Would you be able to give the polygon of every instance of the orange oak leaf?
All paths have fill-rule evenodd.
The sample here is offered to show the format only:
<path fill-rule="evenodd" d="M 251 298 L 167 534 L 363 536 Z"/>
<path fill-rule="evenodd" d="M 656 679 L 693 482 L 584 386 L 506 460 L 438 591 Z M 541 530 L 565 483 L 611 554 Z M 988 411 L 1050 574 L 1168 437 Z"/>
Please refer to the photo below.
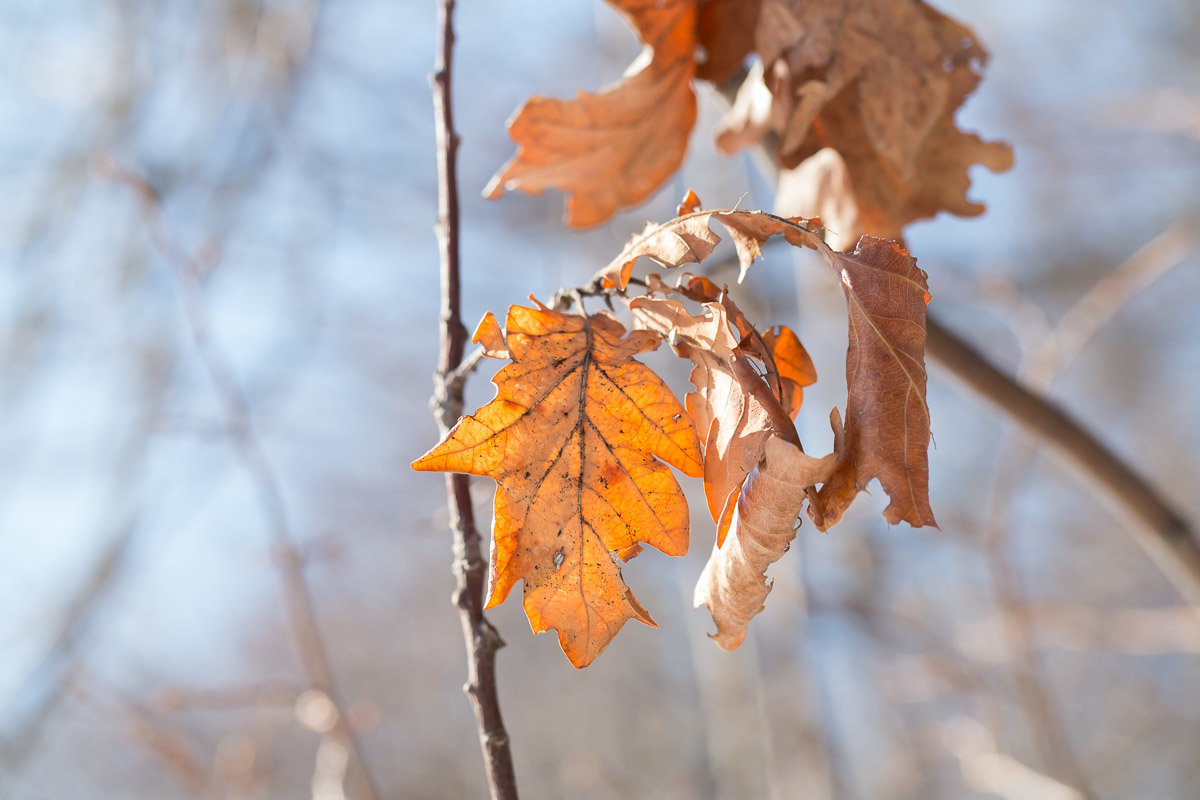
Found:
<path fill-rule="evenodd" d="M 497 483 L 487 607 L 501 603 L 519 579 L 524 581 L 524 607 L 535 634 L 555 628 L 565 654 L 576 668 L 591 664 L 629 618 L 656 625 L 621 578 L 621 563 L 637 554 L 642 541 L 671 556 L 688 551 L 688 506 L 668 464 L 691 476 L 701 475 L 700 445 L 688 414 L 660 379 L 633 356 L 657 348 L 661 337 L 647 330 L 629 332 L 607 312 L 587 317 L 556 312 L 539 304 L 539 308 L 511 307 L 506 322 L 506 343 L 513 362 L 494 376 L 498 396 L 474 415 L 462 418 L 441 443 L 412 464 L 417 470 L 462 472 L 493 477 Z"/>
<path fill-rule="evenodd" d="M 697 110 L 691 81 L 695 72 L 694 52 L 697 44 L 696 0 L 608 0 L 627 19 L 646 48 L 619 83 L 596 94 L 580 92 L 572 101 L 533 96 L 509 123 L 509 135 L 519 144 L 516 154 L 496 173 L 483 193 L 490 198 L 500 197 L 505 190 L 517 189 L 536 194 L 552 186 L 568 193 L 565 222 L 576 229 L 602 223 L 619 209 L 636 204 L 652 194 L 681 164 Z"/>
<path fill-rule="evenodd" d="M 771 235 L 779 235 L 793 245 L 816 249 L 836 273 L 846 296 L 850 321 L 847 360 L 847 406 L 844 455 L 829 482 L 818 493 L 819 505 L 809 511 L 822 530 L 839 520 L 855 496 L 877 477 L 891 501 L 883 515 L 890 522 L 904 521 L 915 527 L 936 524 L 928 499 L 928 449 L 930 434 L 924 361 L 925 308 L 929 298 L 926 275 L 900 244 L 864 236 L 853 253 L 836 252 L 800 220 L 783 218 L 760 211 L 721 210 L 695 212 L 643 230 L 599 275 L 622 289 L 628 282 L 636 257 L 646 255 L 665 265 L 669 260 L 647 250 L 647 243 L 659 240 L 662 230 L 682 225 L 693 231 L 699 221 L 716 221 L 728 230 L 745 273 Z"/>
<path fill-rule="evenodd" d="M 770 353 L 779 375 L 782 396 L 781 401 L 785 409 L 793 419 L 800 409 L 803 396 L 803 388 L 815 383 L 817 379 L 815 367 L 807 351 L 794 332 L 786 326 L 775 326 L 762 334 L 762 338 Z"/>
<path fill-rule="evenodd" d="M 737 500 L 727 536 L 715 546 L 695 589 L 694 604 L 707 606 L 718 629 L 713 638 L 725 650 L 735 650 L 743 641 L 749 620 L 759 613 L 771 588 L 765 577 L 766 568 L 782 556 L 795 536 L 805 487 L 826 481 L 835 464 L 834 454 L 818 459 L 807 455 L 794 445 L 772 435 L 765 443 L 763 456 L 747 477 Z"/>
<path fill-rule="evenodd" d="M 778 207 L 782 213 L 819 214 L 838 236 L 836 247 L 854 242 L 863 233 L 898 239 L 907 223 L 945 211 L 964 216 L 979 215 L 984 206 L 966 200 L 969 167 L 978 162 L 997 172 L 1012 167 L 1011 149 L 1003 143 L 986 142 L 955 127 L 954 114 L 978 83 L 988 55 L 971 30 L 918 0 L 760 0 L 744 13 L 757 16 L 756 45 L 762 64 L 744 83 L 737 102 L 719 128 L 718 145 L 729 151 L 758 141 L 767 133 L 777 134 L 780 159 L 785 167 L 799 167 L 799 175 L 782 182 Z M 828 156 L 807 163 L 826 147 L 836 151 L 837 160 Z"/>
<path fill-rule="evenodd" d="M 485 355 L 492 358 L 508 359 L 509 355 L 503 333 L 492 312 L 486 312 L 477 327 L 472 339 L 472 343 L 479 344 L 483 347 Z"/>

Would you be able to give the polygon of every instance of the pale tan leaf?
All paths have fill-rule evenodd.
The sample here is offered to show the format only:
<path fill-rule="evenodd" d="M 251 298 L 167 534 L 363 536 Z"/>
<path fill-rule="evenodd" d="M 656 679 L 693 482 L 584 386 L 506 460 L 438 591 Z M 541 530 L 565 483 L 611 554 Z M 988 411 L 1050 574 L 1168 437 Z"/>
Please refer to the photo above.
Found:
<path fill-rule="evenodd" d="M 735 650 L 743 641 L 749 621 L 760 612 L 771 587 L 765 578 L 766 569 L 783 555 L 794 538 L 806 487 L 825 481 L 836 462 L 833 454 L 818 459 L 806 455 L 795 446 L 775 436 L 766 441 L 761 461 L 749 474 L 740 492 L 727 536 L 714 550 L 696 586 L 694 600 L 696 606 L 707 606 L 718 628 L 713 638 L 725 650 Z"/>

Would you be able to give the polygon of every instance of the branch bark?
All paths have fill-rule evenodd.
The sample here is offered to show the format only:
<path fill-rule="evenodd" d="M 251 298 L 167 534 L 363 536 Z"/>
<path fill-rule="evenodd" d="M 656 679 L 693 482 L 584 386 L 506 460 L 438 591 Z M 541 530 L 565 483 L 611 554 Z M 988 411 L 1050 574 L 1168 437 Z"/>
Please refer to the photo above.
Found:
<path fill-rule="evenodd" d="M 483 614 L 486 563 L 481 554 L 481 541 L 474 516 L 467 474 L 446 474 L 446 484 L 452 532 L 456 586 L 452 599 L 459 611 L 468 658 L 468 678 L 464 688 L 473 706 L 491 795 L 494 800 L 514 800 L 518 797 L 509 741 L 501 715 L 495 675 L 495 653 L 505 643 Z M 436 130 L 439 197 L 439 215 L 436 230 L 439 246 L 441 287 L 440 348 L 433 403 L 440 432 L 445 435 L 461 415 L 463 407 L 463 379 L 467 373 L 457 370 L 462 362 L 468 334 L 461 320 L 460 301 L 459 201 L 457 171 L 458 136 L 454 129 L 451 98 L 454 0 L 441 0 L 439 7 L 439 43 L 432 83 Z"/>

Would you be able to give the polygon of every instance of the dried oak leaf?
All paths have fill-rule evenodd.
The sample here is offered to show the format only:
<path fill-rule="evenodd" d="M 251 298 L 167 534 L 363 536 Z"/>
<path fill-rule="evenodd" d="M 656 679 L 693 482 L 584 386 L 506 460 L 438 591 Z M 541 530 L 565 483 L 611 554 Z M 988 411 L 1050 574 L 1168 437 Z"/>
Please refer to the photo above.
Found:
<path fill-rule="evenodd" d="M 664 294 L 676 293 L 701 303 L 716 302 L 723 306 L 729 320 L 742 338 L 738 344 L 743 351 L 759 360 L 762 364 L 765 379 L 790 417 L 794 418 L 801 405 L 804 387 L 816 383 L 817 377 L 811 358 L 794 332 L 786 326 L 776 326 L 760 333 L 732 299 L 725 287 L 718 287 L 708 278 L 684 273 L 675 287 L 669 287 L 656 275 L 648 276 L 648 288 Z M 691 211 L 698 210 L 698 199 Z"/>
<path fill-rule="evenodd" d="M 709 511 L 714 521 L 720 523 L 725 516 L 725 510 L 746 477 L 758 462 L 773 428 L 770 414 L 762 401 L 753 394 L 756 384 L 766 385 L 753 369 L 737 369 L 737 361 L 747 358 L 739 352 L 738 339 L 731 333 L 724 309 L 719 303 L 706 303 L 706 314 L 693 316 L 679 300 L 639 296 L 628 302 L 640 326 L 669 336 L 676 353 L 696 364 L 689 378 L 697 390 L 686 395 L 685 405 L 704 444 L 704 488 Z"/>
<path fill-rule="evenodd" d="M 916 266 L 915 260 L 898 243 L 864 236 L 852 254 L 832 252 L 832 262 L 839 273 L 849 312 L 849 346 L 847 354 L 848 401 L 844 433 L 844 456 L 818 494 L 823 529 L 838 522 L 853 500 L 872 478 L 878 478 L 891 500 L 883 515 L 890 524 L 906 520 L 911 526 L 937 525 L 928 498 L 928 452 L 930 425 L 926 396 L 925 345 L 925 308 L 929 298 L 926 274 Z"/>
<path fill-rule="evenodd" d="M 847 405 L 844 454 L 830 480 L 818 493 L 820 506 L 809 511 L 822 530 L 838 521 L 855 496 L 875 477 L 892 500 L 883 515 L 890 522 L 904 521 L 915 527 L 936 524 L 928 499 L 928 448 L 930 437 L 924 358 L 926 304 L 929 298 L 926 275 L 901 245 L 864 235 L 853 253 L 834 251 L 799 219 L 784 219 L 761 211 L 720 210 L 695 212 L 644 230 L 601 273 L 603 278 L 620 288 L 626 287 L 636 258 L 645 255 L 666 266 L 675 266 L 650 246 L 676 225 L 695 231 L 698 222 L 716 221 L 730 231 L 744 274 L 771 235 L 780 235 L 791 244 L 815 249 L 838 274 L 849 308 L 849 345 L 847 355 Z"/>
<path fill-rule="evenodd" d="M 779 325 L 767 330 L 762 335 L 762 339 L 769 352 L 780 379 L 781 402 L 784 408 L 793 419 L 801 408 L 804 387 L 814 384 L 817 379 L 816 369 L 809 354 L 794 332 L 786 326 Z"/>
<path fill-rule="evenodd" d="M 566 656 L 578 668 L 591 663 L 629 618 L 656 624 L 622 580 L 620 562 L 636 555 L 642 541 L 669 555 L 684 555 L 688 545 L 688 506 L 667 463 L 694 477 L 702 472 L 699 444 L 689 416 L 659 377 L 632 356 L 657 348 L 661 337 L 648 331 L 627 332 L 611 315 L 603 313 L 587 317 L 560 313 L 539 304 L 539 308 L 511 307 L 506 321 L 507 349 L 513 361 L 494 376 L 498 396 L 474 415 L 462 418 L 441 443 L 412 464 L 417 470 L 462 472 L 493 477 L 497 483 L 487 607 L 501 603 L 519 579 L 524 581 L 524 607 L 535 634 L 555 628 Z M 491 325 L 483 338 L 499 349 Z"/>
<path fill-rule="evenodd" d="M 565 224 L 576 229 L 602 223 L 618 210 L 644 200 L 677 169 L 683 158 L 696 114 L 696 103 L 691 81 L 695 72 L 696 24 L 696 0 L 608 0 L 625 17 L 645 45 L 642 55 L 631 65 L 622 81 L 596 94 L 581 92 L 572 100 L 531 97 L 509 123 L 509 134 L 518 144 L 517 152 L 490 181 L 483 194 L 493 200 L 512 188 L 536 194 L 552 186 L 567 192 Z"/>
<path fill-rule="evenodd" d="M 765 570 L 785 553 L 795 536 L 805 488 L 826 481 L 835 464 L 834 453 L 818 459 L 807 455 L 793 444 L 773 436 L 767 439 L 761 460 L 748 475 L 740 492 L 727 537 L 715 546 L 695 589 L 694 604 L 707 606 L 717 627 L 717 632 L 712 638 L 725 650 L 735 650 L 743 641 L 749 620 L 761 611 L 771 587 L 765 576 Z"/>
<path fill-rule="evenodd" d="M 705 313 L 693 316 L 679 300 L 641 296 L 628 302 L 640 324 L 668 335 L 675 350 L 695 363 L 691 379 L 697 390 L 686 397 L 687 408 L 705 440 L 704 461 L 705 490 L 710 512 L 718 525 L 715 547 L 696 589 L 695 604 L 707 606 L 717 626 L 716 640 L 723 649 L 733 650 L 742 642 L 749 620 L 762 610 L 769 587 L 764 578 L 765 569 L 784 554 L 793 537 L 806 489 L 826 480 L 836 463 L 834 454 L 818 460 L 804 454 L 796 444 L 783 438 L 796 436 L 789 417 L 770 390 L 768 378 L 746 368 L 747 358 L 730 328 L 725 306 L 717 302 L 705 303 Z"/>
<path fill-rule="evenodd" d="M 971 30 L 918 0 L 761 0 L 755 42 L 763 66 L 744 83 L 734 108 L 719 128 L 718 145 L 729 151 L 758 140 L 768 131 L 779 135 L 779 157 L 786 168 L 801 165 L 801 175 L 787 184 L 778 204 L 782 213 L 820 214 L 846 245 L 863 233 L 898 239 L 907 223 L 945 211 L 964 216 L 979 215 L 984 206 L 966 200 L 969 166 L 980 162 L 996 172 L 1012 167 L 1011 149 L 1003 143 L 986 142 L 955 127 L 954 114 L 978 83 L 988 55 Z M 843 163 L 839 166 L 826 159 L 810 166 L 802 163 L 825 148 L 833 148 Z M 832 211 L 839 202 L 831 194 L 852 193 L 857 213 Z"/>

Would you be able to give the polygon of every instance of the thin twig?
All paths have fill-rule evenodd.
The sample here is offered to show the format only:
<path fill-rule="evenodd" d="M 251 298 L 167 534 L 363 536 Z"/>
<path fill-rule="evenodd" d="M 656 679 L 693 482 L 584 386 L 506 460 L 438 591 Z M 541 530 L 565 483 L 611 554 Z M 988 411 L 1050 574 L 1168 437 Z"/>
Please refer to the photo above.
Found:
<path fill-rule="evenodd" d="M 1078 791 L 1082 798 L 1092 798 L 1096 796 L 1071 744 L 1069 734 L 1050 683 L 1046 677 L 1042 659 L 1035 645 L 1035 634 L 1029 601 L 1018 567 L 1007 548 L 1009 527 L 1008 505 L 1015 492 L 1016 486 L 1027 472 L 1036 448 L 1031 436 L 1024 434 L 1012 446 L 1015 456 L 1000 459 L 1010 466 L 998 477 L 992 492 L 991 508 L 988 517 L 988 531 L 984 538 L 985 554 L 993 595 L 999 609 L 1004 638 L 1009 654 L 1008 664 L 1013 685 L 1039 750 L 1048 761 L 1052 774 Z"/>
<path fill-rule="evenodd" d="M 482 556 L 480 536 L 475 522 L 467 474 L 447 474 L 446 481 L 452 532 L 456 586 L 452 601 L 458 607 L 468 658 L 468 679 L 464 688 L 474 709 L 491 796 L 496 800 L 514 800 L 518 797 L 509 739 L 502 720 L 495 677 L 495 652 L 505 643 L 483 614 L 486 563 Z M 436 417 L 443 436 L 461 415 L 463 404 L 463 381 L 454 377 L 462 361 L 468 334 L 461 321 L 460 296 L 459 208 L 457 170 L 458 137 L 453 124 L 451 86 L 454 35 L 453 24 L 454 0 L 439 0 L 439 45 L 432 84 L 435 114 L 439 196 L 439 216 L 436 228 L 440 254 L 441 298 L 440 352 L 434 399 Z"/>
<path fill-rule="evenodd" d="M 180 292 L 186 325 L 201 364 L 222 403 L 225 423 L 234 449 L 253 479 L 267 523 L 283 588 L 285 610 L 291 635 L 309 686 L 324 693 L 338 711 L 330 734 L 351 756 L 351 778 L 354 784 L 353 796 L 366 800 L 379 796 L 350 724 L 337 688 L 330 657 L 317 623 L 315 605 L 305 572 L 304 559 L 291 528 L 279 482 L 259 442 L 252 423 L 249 406 L 223 353 L 210 335 L 201 282 L 213 263 L 185 251 L 167 220 L 157 191 L 146 179 L 107 160 L 98 165 L 103 174 L 132 188 L 137 193 L 151 238 L 169 264 Z"/>
<path fill-rule="evenodd" d="M 999 476 L 993 491 L 985 543 L 993 590 L 1000 608 L 1013 664 L 1013 681 L 1042 750 L 1060 777 L 1070 782 L 1084 797 L 1094 797 L 1087 778 L 1075 756 L 1035 644 L 1034 621 L 1019 570 L 1006 549 L 1008 505 L 1036 455 L 1038 441 L 1026 433 L 1012 442 L 1012 456 L 1000 460 L 1009 465 Z M 1028 338 L 1031 347 L 1018 374 L 1043 391 L 1049 392 L 1056 378 L 1079 355 L 1088 341 L 1143 289 L 1171 270 L 1197 249 L 1192 235 L 1181 225 L 1170 227 L 1101 279 L 1065 313 L 1053 330 L 1037 329 Z"/>
<path fill-rule="evenodd" d="M 1037 637 L 1030 603 L 1018 565 L 1010 552 L 1011 502 L 1028 473 L 1037 449 L 1037 438 L 1026 431 L 1017 431 L 1008 443 L 998 462 L 1007 466 L 999 471 L 993 487 L 983 540 L 993 599 L 998 608 L 1002 631 L 1009 657 L 1006 661 L 1012 685 L 1030 728 L 1031 736 L 1051 773 L 1074 788 L 1082 798 L 1093 798 L 1090 781 L 1076 756 L 1051 683 L 1046 676 L 1043 661 L 1035 643 Z M 1057 338 L 1047 319 L 1032 302 L 1018 297 L 1018 316 L 1025 319 L 1013 327 L 1025 353 L 1017 374 L 1034 386 L 1048 390 L 1053 368 L 1053 353 L 1042 343 L 1053 343 Z"/>
<path fill-rule="evenodd" d="M 1052 356 L 1060 372 L 1077 357 L 1094 335 L 1116 315 L 1138 293 L 1178 266 L 1200 249 L 1200 239 L 1195 230 L 1181 223 L 1176 223 L 1154 238 L 1102 278 L 1064 313 L 1056 328 L 1054 336 L 1043 339 L 1044 347 L 1054 350 Z"/>

